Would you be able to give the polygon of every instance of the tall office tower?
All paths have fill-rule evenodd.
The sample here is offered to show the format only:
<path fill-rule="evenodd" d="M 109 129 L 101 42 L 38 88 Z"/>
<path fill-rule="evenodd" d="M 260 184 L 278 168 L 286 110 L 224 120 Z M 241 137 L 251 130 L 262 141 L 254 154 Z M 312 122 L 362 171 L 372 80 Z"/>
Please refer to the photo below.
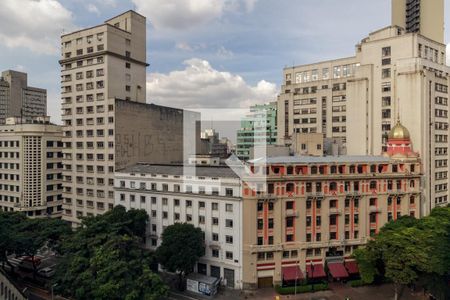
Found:
<path fill-rule="evenodd" d="M 34 117 L 46 116 L 47 111 L 46 102 L 47 94 L 46 90 L 27 86 L 27 75 L 26 73 L 9 70 L 6 71 L 2 72 L 0 79 L 0 124 L 4 124 L 7 117 L 21 117 L 30 120 Z"/>
<path fill-rule="evenodd" d="M 404 28 L 408 32 L 415 32 L 440 43 L 444 43 L 444 0 L 392 0 L 392 24 Z"/>
<path fill-rule="evenodd" d="M 259 146 L 272 145 L 277 143 L 277 102 L 271 102 L 266 104 L 251 106 L 249 114 L 241 120 L 241 127 L 238 131 L 237 134 L 236 155 L 242 160 L 249 160 L 251 153 L 251 148 Z"/>
<path fill-rule="evenodd" d="M 448 149 L 449 122 L 448 117 L 448 105 L 450 77 L 450 68 L 445 65 L 446 53 L 446 45 L 421 34 L 422 32 L 409 32 L 404 28 L 394 25 L 371 33 L 356 46 L 356 53 L 354 57 L 284 69 L 284 82 L 278 104 L 278 119 L 278 133 L 280 137 L 288 136 L 297 131 L 306 132 L 322 132 L 327 137 L 333 138 L 339 135 L 346 139 L 347 155 L 377 155 L 386 150 L 388 133 L 395 123 L 398 115 L 410 130 L 411 138 L 423 161 L 425 207 L 421 211 L 427 214 L 435 205 L 445 205 L 449 203 L 448 186 L 449 186 L 448 167 L 449 154 Z M 427 28 L 433 21 L 424 18 L 421 22 L 422 28 Z M 438 20 L 443 11 L 434 9 L 433 12 Z M 279 143 L 284 143 L 280 138 Z"/>
<path fill-rule="evenodd" d="M 23 118 L 11 117 L 6 119 L 6 124 L 0 125 L 0 209 L 4 211 L 19 211 L 24 212 L 30 217 L 62 217 L 62 127 L 51 123 L 49 117 L 35 117 L 30 120 Z"/>
<path fill-rule="evenodd" d="M 128 11 L 107 21 L 103 24 L 61 36 L 62 53 L 61 66 L 62 119 L 64 124 L 64 184 L 64 218 L 76 226 L 81 217 L 100 214 L 113 207 L 114 201 L 114 171 L 140 161 L 165 163 L 173 161 L 182 161 L 184 111 L 155 105 L 146 104 L 146 18 L 133 11 Z"/>

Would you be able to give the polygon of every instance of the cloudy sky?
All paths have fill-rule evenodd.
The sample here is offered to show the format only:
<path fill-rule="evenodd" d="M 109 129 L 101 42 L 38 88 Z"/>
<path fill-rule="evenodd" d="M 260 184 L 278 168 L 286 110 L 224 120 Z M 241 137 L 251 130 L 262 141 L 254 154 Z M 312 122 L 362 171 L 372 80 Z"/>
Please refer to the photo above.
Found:
<path fill-rule="evenodd" d="M 2 0 L 0 7 L 0 70 L 13 69 L 28 72 L 30 85 L 48 89 L 49 113 L 57 123 L 60 119 L 59 90 L 59 37 L 61 33 L 98 24 L 109 18 L 129 9 L 134 9 L 147 17 L 147 58 L 150 65 L 147 77 L 147 102 L 180 107 L 244 107 L 250 104 L 266 102 L 275 99 L 282 77 L 282 67 L 353 55 L 354 45 L 372 31 L 390 24 L 390 0 L 184 0 Z M 450 43 L 450 31 L 446 32 L 446 41 Z M 446 24 L 450 24 L 450 14 L 446 15 Z M 450 0 L 446 0 L 446 7 L 450 8 Z"/>

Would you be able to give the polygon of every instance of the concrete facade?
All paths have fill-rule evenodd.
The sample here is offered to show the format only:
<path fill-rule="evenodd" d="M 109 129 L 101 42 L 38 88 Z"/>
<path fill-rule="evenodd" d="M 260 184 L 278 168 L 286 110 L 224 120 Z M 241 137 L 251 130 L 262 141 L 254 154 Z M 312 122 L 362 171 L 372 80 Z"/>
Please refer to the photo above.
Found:
<path fill-rule="evenodd" d="M 376 156 L 342 156 L 338 157 L 288 157 L 268 158 L 261 166 L 261 161 L 254 163 L 250 162 L 251 174 L 243 179 L 245 183 L 243 187 L 243 254 L 243 288 L 267 287 L 283 283 L 283 268 L 298 267 L 303 279 L 310 268 L 325 269 L 328 262 L 343 263 L 351 260 L 351 255 L 354 250 L 363 245 L 386 223 L 403 215 L 421 217 L 421 171 L 420 161 L 417 157 L 407 158 Z M 266 184 L 261 191 L 258 187 L 265 180 Z M 309 272 L 308 277 L 314 277 Z"/>
<path fill-rule="evenodd" d="M 79 223 L 81 217 L 100 214 L 112 208 L 114 204 L 114 170 L 142 161 L 166 163 L 183 160 L 183 124 L 190 115 L 181 110 L 154 105 L 146 104 L 146 18 L 132 11 L 128 11 L 97 26 L 61 36 L 61 55 L 62 119 L 64 123 L 64 219 L 71 222 L 75 226 Z"/>
<path fill-rule="evenodd" d="M 284 69 L 284 81 L 278 101 L 278 143 L 285 144 L 295 132 L 322 132 L 327 139 L 342 138 L 342 148 L 350 155 L 378 155 L 387 149 L 387 136 L 398 115 L 411 131 L 411 139 L 423 159 L 424 181 L 424 194 L 427 198 L 422 211 L 426 214 L 435 206 L 449 204 L 448 187 L 449 183 L 448 170 L 448 137 L 449 133 L 448 108 L 450 77 L 450 68 L 445 65 L 446 47 L 437 36 L 442 34 L 433 21 L 443 19 L 442 1 L 407 1 L 420 3 L 421 13 L 420 30 L 407 30 L 398 24 L 405 7 L 401 0 L 393 0 L 393 15 L 394 25 L 372 32 L 357 45 L 354 57 L 334 60 Z M 434 28 L 438 33 L 428 32 Z"/>
<path fill-rule="evenodd" d="M 22 117 L 30 121 L 34 117 L 46 116 L 47 112 L 47 93 L 45 89 L 42 89 L 28 86 L 26 73 L 10 70 L 2 72 L 0 79 L 0 124 L 4 124 L 7 117 Z"/>
<path fill-rule="evenodd" d="M 151 218 L 147 231 L 147 247 L 154 250 L 161 244 L 161 234 L 166 227 L 177 222 L 186 222 L 202 229 L 205 234 L 206 254 L 199 260 L 194 272 L 222 279 L 222 284 L 232 288 L 242 288 L 242 252 L 241 245 L 243 225 L 242 202 L 242 192 L 240 178 L 226 166 L 202 166 L 147 164 L 142 163 L 117 171 L 115 177 L 115 204 L 124 206 L 128 209 L 145 209 Z M 187 167 L 189 175 L 184 173 Z"/>
<path fill-rule="evenodd" d="M 425 0 L 392 0 L 392 24 L 404 28 L 409 32 L 417 32 L 430 39 L 444 44 L 444 14 L 435 12 L 445 12 L 445 5 L 444 0 L 435 0 L 431 1 Z"/>
<path fill-rule="evenodd" d="M 18 118 L 7 118 L 5 125 L 0 125 L 0 207 L 3 211 L 22 211 L 29 217 L 62 217 L 62 127 L 49 123 L 49 117 L 33 118 L 33 122 Z"/>

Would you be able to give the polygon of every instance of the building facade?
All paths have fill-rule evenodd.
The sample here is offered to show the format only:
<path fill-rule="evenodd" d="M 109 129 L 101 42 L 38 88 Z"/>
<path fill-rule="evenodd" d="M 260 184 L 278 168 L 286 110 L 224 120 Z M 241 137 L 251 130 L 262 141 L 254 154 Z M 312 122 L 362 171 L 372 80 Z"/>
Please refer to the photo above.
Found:
<path fill-rule="evenodd" d="M 322 278 L 327 277 L 325 270 L 329 269 L 332 276 L 337 276 L 333 271 L 336 267 L 345 270 L 344 265 L 350 264 L 352 251 L 365 244 L 383 225 L 404 215 L 420 218 L 422 205 L 421 182 L 422 172 L 420 158 L 412 150 L 409 132 L 398 122 L 390 134 L 387 151 L 384 156 L 294 157 L 277 157 L 249 162 L 250 174 L 244 178 L 243 195 L 243 269 L 243 288 L 267 287 L 292 278 L 292 267 L 298 276 L 294 280 Z M 337 277 L 343 278 L 348 276 L 347 270 Z"/>
<path fill-rule="evenodd" d="M 4 211 L 22 211 L 29 217 L 62 217 L 62 130 L 60 126 L 49 123 L 49 117 L 39 117 L 31 121 L 18 118 L 6 118 L 6 124 L 0 126 L 0 209 Z"/>
<path fill-rule="evenodd" d="M 411 131 L 411 138 L 423 160 L 424 184 L 424 193 L 428 200 L 423 208 L 425 215 L 436 205 L 445 205 L 449 203 L 448 192 L 448 137 L 449 133 L 448 118 L 448 106 L 450 75 L 450 68 L 445 65 L 446 48 L 441 39 L 441 27 L 434 26 L 433 17 L 429 16 L 431 10 L 438 21 L 443 17 L 444 10 L 438 10 L 443 1 L 418 1 L 393 0 L 393 25 L 371 33 L 356 46 L 356 53 L 353 57 L 284 69 L 284 81 L 278 101 L 278 129 L 279 143 L 283 144 L 295 132 L 319 132 L 329 139 L 341 138 L 345 142 L 341 145 L 349 155 L 378 155 L 386 150 L 388 133 L 395 124 L 397 115 Z M 419 2 L 420 27 L 405 29 L 399 19 L 400 11 L 405 11 L 414 3 Z"/>
<path fill-rule="evenodd" d="M 200 259 L 195 269 L 198 273 L 222 279 L 222 283 L 231 288 L 242 288 L 242 282 L 242 253 L 241 244 L 243 225 L 241 180 L 230 168 L 223 166 L 210 166 L 143 164 L 137 164 L 117 171 L 115 175 L 115 205 L 122 205 L 128 209 L 145 209 L 150 217 L 146 246 L 154 251 L 161 242 L 161 235 L 166 227 L 177 222 L 189 223 L 202 229 L 205 235 L 205 243 L 206 249 L 205 256 Z"/>
<path fill-rule="evenodd" d="M 64 129 L 64 218 L 75 226 L 80 223 L 80 217 L 100 214 L 112 208 L 114 204 L 114 171 L 140 161 L 157 162 L 183 161 L 183 125 L 186 115 L 183 110 L 160 106 L 146 103 L 146 18 L 133 11 L 129 11 L 106 21 L 100 25 L 63 35 L 61 39 L 61 76 L 62 118 Z"/>
<path fill-rule="evenodd" d="M 248 160 L 250 157 L 252 147 L 264 146 L 269 145 L 276 144 L 277 140 L 277 102 L 270 102 L 272 103 L 250 106 L 250 112 L 246 117 L 241 120 L 241 127 L 237 132 L 236 155 L 240 160 Z"/>
<path fill-rule="evenodd" d="M 439 12 L 444 12 L 444 0 L 429 1 L 423 0 L 392 0 L 392 24 L 403 28 L 410 32 L 418 32 L 422 35 L 430 39 L 438 42 L 442 44 L 444 43 L 444 14 Z"/>
<path fill-rule="evenodd" d="M 42 89 L 28 86 L 27 81 L 27 75 L 26 73 L 10 70 L 2 72 L 0 79 L 0 124 L 4 124 L 7 117 L 21 117 L 30 120 L 34 117 L 47 116 L 47 111 L 46 103 L 47 101 L 47 93 L 45 89 Z"/>

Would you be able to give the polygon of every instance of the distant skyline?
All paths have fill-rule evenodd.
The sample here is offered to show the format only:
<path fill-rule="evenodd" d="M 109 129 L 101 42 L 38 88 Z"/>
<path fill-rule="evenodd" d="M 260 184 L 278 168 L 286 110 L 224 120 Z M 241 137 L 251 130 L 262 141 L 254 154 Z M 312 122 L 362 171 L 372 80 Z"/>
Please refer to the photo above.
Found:
<path fill-rule="evenodd" d="M 354 46 L 370 32 L 389 25 L 391 21 L 390 0 L 319 0 L 120 0 L 3 0 L 0 9 L 0 44 L 2 51 L 0 58 L 0 70 L 12 69 L 27 72 L 30 85 L 48 89 L 48 111 L 54 122 L 60 123 L 60 54 L 59 34 L 80 28 L 94 26 L 126 10 L 133 9 L 147 17 L 147 60 L 150 64 L 147 77 L 147 102 L 183 108 L 223 107 L 237 108 L 275 100 L 281 81 L 283 67 L 354 55 Z M 446 44 L 450 42 L 450 30 L 446 30 Z M 446 0 L 446 11 L 450 11 L 450 0 Z M 446 24 L 450 24 L 450 13 L 446 14 Z"/>

